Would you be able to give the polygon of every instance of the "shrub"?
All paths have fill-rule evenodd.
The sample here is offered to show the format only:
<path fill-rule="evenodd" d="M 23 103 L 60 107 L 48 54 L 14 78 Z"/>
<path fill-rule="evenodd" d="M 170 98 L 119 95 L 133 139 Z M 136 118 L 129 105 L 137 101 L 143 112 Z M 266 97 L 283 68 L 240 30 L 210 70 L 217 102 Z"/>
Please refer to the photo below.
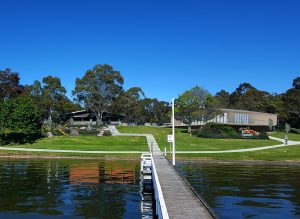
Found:
<path fill-rule="evenodd" d="M 191 131 L 192 135 L 197 135 L 199 131 L 198 129 L 192 129 Z M 188 132 L 188 130 L 186 129 L 184 129 L 179 132 L 182 133 L 187 134 Z"/>
<path fill-rule="evenodd" d="M 69 135 L 71 134 L 71 129 L 70 128 L 66 128 L 62 130 L 64 131 L 64 132 Z"/>
<path fill-rule="evenodd" d="M 269 137 L 267 133 L 266 132 L 262 132 L 256 135 L 254 135 L 250 137 L 247 138 L 251 139 L 269 139 Z"/>
<path fill-rule="evenodd" d="M 241 138 L 241 135 L 238 133 L 231 127 L 227 125 L 214 123 L 207 123 L 200 129 L 199 130 L 197 135 L 198 137 L 211 138 Z"/>
<path fill-rule="evenodd" d="M 8 130 L 6 130 L 0 132 L 0 145 L 15 144 L 20 144 L 31 143 L 35 140 L 42 137 L 41 133 L 35 133 L 27 134 L 20 132 Z"/>
<path fill-rule="evenodd" d="M 290 133 L 299 134 L 300 134 L 300 129 L 292 128 L 290 129 Z"/>
<path fill-rule="evenodd" d="M 95 136 L 99 134 L 99 131 L 95 130 L 83 130 L 79 129 L 79 135 L 86 136 Z"/>
<path fill-rule="evenodd" d="M 0 111 L 0 120 L 1 140 L 1 144 L 5 144 L 16 143 L 16 144 L 31 143 L 37 139 L 41 137 L 41 130 L 42 124 L 40 118 L 40 112 L 34 104 L 30 98 L 26 98 L 22 97 L 23 98 L 12 99 L 4 101 L 1 106 Z"/>
<path fill-rule="evenodd" d="M 53 136 L 63 136 L 63 134 L 57 130 L 52 130 L 51 132 Z"/>
<path fill-rule="evenodd" d="M 195 136 L 196 135 L 198 134 L 198 130 L 196 129 L 197 130 L 193 129 L 191 130 L 191 134 Z"/>

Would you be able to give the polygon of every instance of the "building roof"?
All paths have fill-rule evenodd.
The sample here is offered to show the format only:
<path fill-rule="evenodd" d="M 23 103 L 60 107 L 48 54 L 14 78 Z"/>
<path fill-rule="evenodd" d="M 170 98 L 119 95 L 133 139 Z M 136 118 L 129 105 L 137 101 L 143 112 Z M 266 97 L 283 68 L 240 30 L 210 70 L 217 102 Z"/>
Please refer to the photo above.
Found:
<path fill-rule="evenodd" d="M 79 110 L 81 111 L 77 111 L 66 113 L 67 115 L 70 114 L 84 113 L 88 112 L 86 111 L 88 110 Z"/>

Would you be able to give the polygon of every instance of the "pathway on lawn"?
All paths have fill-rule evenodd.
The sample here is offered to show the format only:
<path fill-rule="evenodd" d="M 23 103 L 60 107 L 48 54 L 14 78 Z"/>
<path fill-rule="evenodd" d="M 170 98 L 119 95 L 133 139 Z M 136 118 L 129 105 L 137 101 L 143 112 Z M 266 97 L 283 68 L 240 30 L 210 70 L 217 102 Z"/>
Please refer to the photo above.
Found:
<path fill-rule="evenodd" d="M 108 127 L 108 128 L 110 131 L 113 137 L 114 136 L 119 135 L 120 134 L 118 130 L 117 130 L 115 126 L 111 125 L 109 126 Z"/>

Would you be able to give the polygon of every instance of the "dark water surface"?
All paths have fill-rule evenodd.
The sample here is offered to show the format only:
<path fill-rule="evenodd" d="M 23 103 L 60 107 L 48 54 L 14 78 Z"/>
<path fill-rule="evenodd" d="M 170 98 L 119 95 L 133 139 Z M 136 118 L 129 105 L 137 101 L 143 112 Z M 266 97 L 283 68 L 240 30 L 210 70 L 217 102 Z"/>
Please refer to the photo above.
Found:
<path fill-rule="evenodd" d="M 300 218 L 300 166 L 263 166 L 253 165 L 249 166 L 245 165 L 204 164 L 200 162 L 189 162 L 179 161 L 176 168 L 183 174 L 196 190 L 201 195 L 220 218 L 226 218 L 230 219 L 239 218 L 262 218 L 279 219 Z"/>
<path fill-rule="evenodd" d="M 34 160 L 22 159 L 16 160 L 0 159 L 0 218 L 28 218 L 32 219 L 39 218 L 110 218 L 141 218 L 141 213 L 140 206 L 141 202 L 140 185 L 139 161 L 113 160 L 72 160 L 68 161 L 58 160 Z"/>

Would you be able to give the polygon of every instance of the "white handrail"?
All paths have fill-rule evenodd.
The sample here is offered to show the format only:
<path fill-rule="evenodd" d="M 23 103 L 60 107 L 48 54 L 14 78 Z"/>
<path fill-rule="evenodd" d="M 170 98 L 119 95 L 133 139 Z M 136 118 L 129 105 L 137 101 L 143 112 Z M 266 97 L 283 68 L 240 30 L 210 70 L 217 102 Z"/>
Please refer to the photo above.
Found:
<path fill-rule="evenodd" d="M 166 205 L 164 200 L 162 191 L 160 183 L 158 177 L 157 173 L 156 168 L 153 157 L 151 155 L 152 169 L 152 174 L 153 186 L 155 195 L 156 205 L 156 213 L 159 219 L 169 219 L 169 215 L 168 214 Z"/>

